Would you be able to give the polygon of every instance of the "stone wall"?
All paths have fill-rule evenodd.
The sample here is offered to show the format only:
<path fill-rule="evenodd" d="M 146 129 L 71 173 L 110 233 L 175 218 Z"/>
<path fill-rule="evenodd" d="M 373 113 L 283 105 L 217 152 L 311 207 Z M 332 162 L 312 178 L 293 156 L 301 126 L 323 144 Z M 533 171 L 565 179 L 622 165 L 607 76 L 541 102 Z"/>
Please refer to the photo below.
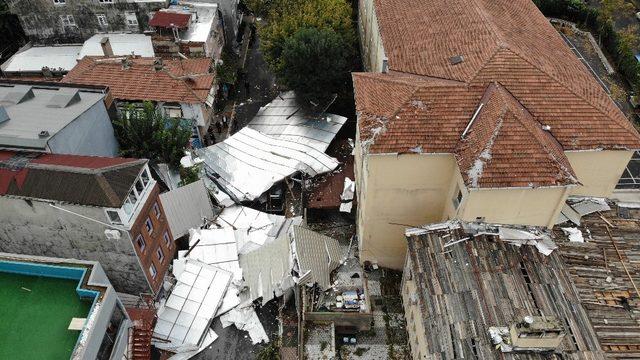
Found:
<path fill-rule="evenodd" d="M 167 0 L 139 2 L 131 1 L 115 0 L 111 3 L 101 3 L 97 0 L 55 0 L 65 2 L 64 4 L 54 3 L 54 0 L 8 0 L 10 11 L 18 16 L 26 35 L 34 42 L 43 44 L 60 43 L 80 43 L 99 32 L 131 32 L 138 33 L 148 29 L 148 24 L 151 12 L 167 7 Z M 138 25 L 128 25 L 125 16 L 125 12 L 134 12 L 137 19 Z M 60 16 L 72 15 L 76 26 L 63 26 Z M 105 15 L 107 20 L 107 26 L 100 26 L 97 15 Z"/>
<path fill-rule="evenodd" d="M 151 291 L 134 250 L 129 233 L 121 230 L 121 238 L 117 240 L 106 238 L 104 232 L 108 227 L 76 215 L 70 214 L 50 206 L 44 202 L 27 200 L 4 196 L 0 200 L 0 252 L 97 261 L 101 264 L 114 287 L 117 291 L 132 294 L 147 293 Z M 103 208 L 61 204 L 55 205 L 98 221 L 107 222 Z"/>

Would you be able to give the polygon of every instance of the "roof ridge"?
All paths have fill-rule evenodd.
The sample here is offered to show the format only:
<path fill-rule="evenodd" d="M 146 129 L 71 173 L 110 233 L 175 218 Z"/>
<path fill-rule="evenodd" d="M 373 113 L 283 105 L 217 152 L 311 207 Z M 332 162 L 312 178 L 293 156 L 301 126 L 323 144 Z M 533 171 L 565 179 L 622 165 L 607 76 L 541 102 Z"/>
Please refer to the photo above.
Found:
<path fill-rule="evenodd" d="M 566 168 L 556 156 L 553 150 L 543 141 L 541 141 L 540 136 L 549 136 L 552 141 L 559 146 L 559 147 L 563 155 L 563 149 L 561 145 L 550 132 L 542 129 L 542 124 L 534 118 L 527 108 L 520 103 L 517 98 L 504 87 L 500 85 L 498 89 L 501 96 L 509 96 L 511 99 L 504 99 L 506 104 L 516 121 L 520 123 L 523 129 L 533 136 L 538 144 L 543 148 L 546 154 L 565 174 L 572 182 L 576 183 L 578 182 L 573 171 Z M 530 127 L 530 125 L 536 126 L 540 126 L 538 133 L 535 129 Z M 520 108 L 512 108 L 517 105 Z M 529 120 L 528 125 L 526 120 Z"/>
<path fill-rule="evenodd" d="M 110 184 L 104 176 L 102 172 L 95 174 L 95 176 L 96 180 L 99 186 L 105 193 L 107 197 L 112 203 L 113 204 L 117 204 L 119 203 L 118 207 L 122 206 L 122 202 L 121 204 L 119 200 L 119 198 L 115 191 L 111 186 Z"/>
<path fill-rule="evenodd" d="M 611 116 L 600 108 L 600 106 L 597 106 L 583 96 L 584 95 L 579 94 L 570 87 L 568 86 L 562 81 L 552 74 L 549 73 L 533 63 L 525 57 L 518 52 L 510 48 L 506 48 L 504 49 L 510 52 L 536 69 L 546 75 L 552 79 L 558 84 L 586 103 L 588 105 L 593 108 L 598 112 L 608 118 L 614 121 L 619 126 L 623 128 L 628 130 L 626 127 L 627 124 L 623 124 L 619 123 L 620 119 L 614 116 Z M 618 105 L 613 104 L 616 110 L 620 114 L 622 114 L 625 122 L 630 124 L 629 120 L 626 117 L 622 112 L 617 106 Z M 592 77 L 588 76 L 589 80 L 587 81 L 593 81 Z M 613 102 L 613 100 L 609 98 L 607 102 Z M 640 135 L 636 132 L 636 136 L 640 139 Z M 601 89 L 599 84 L 594 84 L 600 89 Z"/>

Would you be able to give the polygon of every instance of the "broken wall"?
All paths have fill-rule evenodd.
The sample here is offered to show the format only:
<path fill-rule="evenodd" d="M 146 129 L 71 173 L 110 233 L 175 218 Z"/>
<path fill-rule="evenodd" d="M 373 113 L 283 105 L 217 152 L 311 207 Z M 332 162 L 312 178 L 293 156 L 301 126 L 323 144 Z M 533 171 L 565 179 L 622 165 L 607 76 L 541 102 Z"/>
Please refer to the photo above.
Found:
<path fill-rule="evenodd" d="M 148 293 L 150 289 L 135 252 L 128 232 L 120 231 L 121 236 L 119 240 L 107 239 L 104 232 L 108 227 L 49 206 L 48 203 L 4 196 L 0 200 L 0 252 L 97 261 L 101 264 L 114 287 L 117 291 L 131 294 Z M 58 206 L 90 218 L 104 222 L 108 222 L 103 208 L 63 204 Z"/>

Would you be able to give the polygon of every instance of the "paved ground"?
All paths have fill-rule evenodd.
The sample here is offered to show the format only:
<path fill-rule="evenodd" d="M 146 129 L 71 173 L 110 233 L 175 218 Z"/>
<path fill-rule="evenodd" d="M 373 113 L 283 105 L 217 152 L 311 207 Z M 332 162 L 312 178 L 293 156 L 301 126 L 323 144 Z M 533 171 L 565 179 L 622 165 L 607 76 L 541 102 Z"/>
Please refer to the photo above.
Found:
<path fill-rule="evenodd" d="M 260 39 L 256 36 L 247 56 L 246 64 L 245 68 L 246 76 L 240 80 L 237 89 L 236 97 L 237 101 L 236 114 L 236 120 L 237 124 L 235 131 L 239 130 L 249 122 L 258 111 L 260 107 L 270 102 L 277 95 L 277 91 L 275 83 L 275 77 L 271 72 L 262 55 L 259 49 Z M 244 84 L 248 82 L 248 87 Z"/>

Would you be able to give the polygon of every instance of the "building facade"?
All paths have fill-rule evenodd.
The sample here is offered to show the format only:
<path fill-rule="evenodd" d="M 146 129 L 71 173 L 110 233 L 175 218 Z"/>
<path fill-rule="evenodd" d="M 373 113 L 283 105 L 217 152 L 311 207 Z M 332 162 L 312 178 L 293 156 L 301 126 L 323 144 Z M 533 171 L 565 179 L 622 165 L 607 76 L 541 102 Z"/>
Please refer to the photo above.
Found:
<path fill-rule="evenodd" d="M 8 149 L 63 154 L 98 156 L 116 156 L 119 147 L 112 125 L 109 111 L 113 103 L 110 93 L 105 86 L 88 86 L 68 84 L 5 80 L 0 80 L 0 149 Z"/>
<path fill-rule="evenodd" d="M 168 2 L 164 0 L 10 0 L 8 3 L 10 11 L 18 16 L 26 35 L 33 41 L 37 43 L 80 43 L 99 32 L 127 32 L 140 33 L 148 29 L 148 22 L 154 12 L 167 6 Z"/>
<path fill-rule="evenodd" d="M 495 223 L 552 226 L 568 196 L 610 196 L 634 151 L 640 146 L 639 134 L 530 0 L 519 0 L 515 3 L 474 1 L 474 7 L 442 1 L 417 3 L 415 7 L 396 7 L 388 1 L 361 0 L 360 5 L 360 29 L 365 67 L 373 72 L 353 74 L 358 120 L 355 155 L 356 190 L 358 195 L 358 227 L 360 259 L 398 269 L 403 266 L 406 243 L 403 236 L 404 227 L 456 218 L 472 221 L 478 218 Z M 460 23 L 464 31 L 451 32 L 447 27 L 451 22 Z"/>
<path fill-rule="evenodd" d="M 157 294 L 161 291 L 163 279 L 175 251 L 173 239 L 159 196 L 159 187 L 150 175 L 146 160 L 118 158 L 105 158 L 47 154 L 37 155 L 2 151 L 0 155 L 0 220 L 1 251 L 22 254 L 80 259 L 100 262 L 117 291 L 132 294 Z"/>

